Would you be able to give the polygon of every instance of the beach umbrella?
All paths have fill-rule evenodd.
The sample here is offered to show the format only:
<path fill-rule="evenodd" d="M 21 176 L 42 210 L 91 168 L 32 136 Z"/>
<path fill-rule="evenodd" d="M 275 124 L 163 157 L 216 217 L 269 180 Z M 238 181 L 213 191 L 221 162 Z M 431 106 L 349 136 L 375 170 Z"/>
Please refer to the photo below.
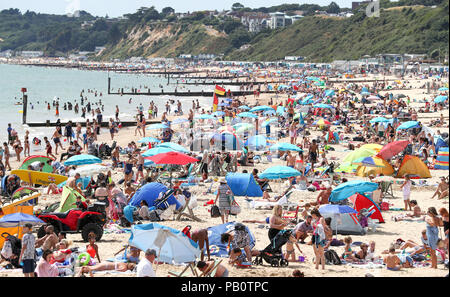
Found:
<path fill-rule="evenodd" d="M 74 173 L 78 173 L 82 176 L 86 176 L 84 177 L 95 175 L 101 173 L 107 172 L 109 169 L 109 167 L 99 164 L 88 164 L 90 165 L 85 165 L 77 168 Z"/>
<path fill-rule="evenodd" d="M 217 111 L 212 114 L 212 115 L 217 117 L 221 117 L 226 114 L 224 113 L 226 112 L 221 111 Z"/>
<path fill-rule="evenodd" d="M 6 228 L 23 227 L 24 225 L 29 223 L 33 225 L 37 225 L 46 224 L 45 222 L 35 216 L 20 212 L 9 214 L 3 216 L 0 220 L 0 228 Z"/>
<path fill-rule="evenodd" d="M 377 96 L 373 95 L 368 97 L 365 99 L 372 100 L 377 100 L 381 99 Z"/>
<path fill-rule="evenodd" d="M 448 97 L 449 96 L 445 96 L 441 95 L 439 97 L 438 95 L 435 99 L 434 97 L 434 102 L 437 103 L 441 103 L 446 101 Z"/>
<path fill-rule="evenodd" d="M 400 153 L 404 150 L 409 143 L 410 142 L 406 140 L 404 141 L 395 141 L 387 144 L 378 152 L 377 156 L 382 158 L 386 160 L 388 160 Z"/>
<path fill-rule="evenodd" d="M 321 126 L 330 125 L 332 124 L 328 121 L 323 119 L 320 119 L 316 121 L 312 124 L 314 125 Z"/>
<path fill-rule="evenodd" d="M 354 209 L 349 206 L 345 205 L 326 204 L 328 205 L 323 205 L 319 208 L 319 212 L 323 215 L 327 214 L 329 215 L 333 215 L 334 219 L 334 220 L 338 220 L 340 214 L 348 214 L 350 213 L 355 214 L 359 213 Z M 338 233 L 338 228 L 337 228 L 339 224 L 336 224 L 336 237 Z"/>
<path fill-rule="evenodd" d="M 170 123 L 173 125 L 176 125 L 184 123 L 189 122 L 189 120 L 185 118 L 179 118 L 174 120 Z"/>
<path fill-rule="evenodd" d="M 257 150 L 264 148 L 268 145 L 267 138 L 263 135 L 253 135 L 255 136 L 251 136 L 245 143 L 245 145 L 252 149 Z"/>
<path fill-rule="evenodd" d="M 360 93 L 362 96 L 367 96 L 371 95 L 371 93 L 366 91 L 364 91 Z"/>
<path fill-rule="evenodd" d="M 351 181 L 343 183 L 334 189 L 331 193 L 329 200 L 331 202 L 335 202 L 340 201 L 346 199 L 356 193 L 361 193 L 361 194 L 374 191 L 378 188 L 378 184 L 376 183 L 365 181 L 357 180 L 353 180 L 355 181 Z"/>
<path fill-rule="evenodd" d="M 278 143 L 270 147 L 270 151 L 294 151 L 301 152 L 304 151 L 297 146 L 293 144 L 281 142 Z"/>
<path fill-rule="evenodd" d="M 442 87 L 437 90 L 439 91 L 447 91 L 450 89 L 447 87 Z"/>
<path fill-rule="evenodd" d="M 336 108 L 328 104 L 316 104 L 312 106 L 315 108 L 328 109 L 334 109 Z"/>
<path fill-rule="evenodd" d="M 217 105 L 220 107 L 228 107 L 231 105 L 228 103 L 223 102 Z"/>
<path fill-rule="evenodd" d="M 239 150 L 243 148 L 243 143 L 242 141 L 236 134 L 225 131 L 224 132 L 215 134 L 211 137 L 214 141 L 214 146 L 218 148 L 223 148 L 229 150 Z"/>
<path fill-rule="evenodd" d="M 198 159 L 194 158 L 182 153 L 178 152 L 166 152 L 168 153 L 163 153 L 155 155 L 150 157 L 145 158 L 151 161 L 152 161 L 156 164 L 161 165 L 186 165 L 192 163 L 198 162 Z"/>
<path fill-rule="evenodd" d="M 417 121 L 408 121 L 403 123 L 395 130 L 405 130 L 414 128 L 418 128 L 420 125 L 421 124 Z"/>
<path fill-rule="evenodd" d="M 99 158 L 92 155 L 84 154 L 80 154 L 82 155 L 76 155 L 71 157 L 67 160 L 64 163 L 65 166 L 77 165 L 84 165 L 93 164 L 102 163 L 102 160 Z"/>
<path fill-rule="evenodd" d="M 146 151 L 141 155 L 144 157 L 150 157 L 159 154 L 175 151 L 173 149 L 166 147 L 156 147 L 151 149 L 150 149 Z"/>
<path fill-rule="evenodd" d="M 320 207 L 319 210 L 321 214 L 335 214 L 358 213 L 357 211 L 349 206 L 345 205 L 328 204 Z"/>
<path fill-rule="evenodd" d="M 152 143 L 159 143 L 162 141 L 158 139 L 153 137 L 145 137 L 141 139 L 137 142 L 140 143 L 147 143 L 145 144 Z"/>
<path fill-rule="evenodd" d="M 330 97 L 335 95 L 335 91 L 333 90 L 326 90 L 324 94 L 326 97 Z"/>
<path fill-rule="evenodd" d="M 372 156 L 377 154 L 377 151 L 373 149 L 363 148 L 362 147 L 346 155 L 342 161 L 342 164 L 346 163 L 350 163 L 359 158 L 363 157 Z"/>
<path fill-rule="evenodd" d="M 273 110 L 267 110 L 263 112 L 263 115 L 266 116 L 272 116 L 276 114 L 275 110 L 271 109 Z"/>
<path fill-rule="evenodd" d="M 158 261 L 171 264 L 175 263 L 176 264 L 193 262 L 200 256 L 201 252 L 196 242 L 195 242 L 182 232 L 178 230 L 155 223 L 146 224 L 133 225 L 131 229 L 131 235 L 129 241 L 129 245 L 137 248 L 143 251 L 150 249 L 156 249 L 158 256 Z"/>
<path fill-rule="evenodd" d="M 188 150 L 182 146 L 176 143 L 170 142 L 165 142 L 156 146 L 156 147 L 169 148 L 173 150 L 174 151 L 185 153 L 189 153 L 189 150 Z"/>
<path fill-rule="evenodd" d="M 389 122 L 389 119 L 382 117 L 378 117 L 371 119 L 369 122 L 373 124 L 376 123 L 382 123 Z"/>
<path fill-rule="evenodd" d="M 250 107 L 249 107 L 245 105 L 243 106 L 238 107 L 238 109 L 245 110 L 250 110 Z"/>
<path fill-rule="evenodd" d="M 381 158 L 375 157 L 369 156 L 371 157 L 366 157 L 360 158 L 351 163 L 353 164 L 361 166 L 370 167 L 379 167 L 381 168 L 386 166 Z"/>
<path fill-rule="evenodd" d="M 274 110 L 272 107 L 267 106 L 263 105 L 265 106 L 257 106 L 251 109 L 249 112 L 257 112 L 261 111 Z"/>
<path fill-rule="evenodd" d="M 245 112 L 237 114 L 237 116 L 244 118 L 258 118 L 258 116 L 252 113 L 248 112 Z"/>
<path fill-rule="evenodd" d="M 153 130 L 164 129 L 171 128 L 168 125 L 160 123 L 161 124 L 156 124 L 148 125 L 146 128 L 146 130 Z"/>
<path fill-rule="evenodd" d="M 375 143 L 371 143 L 373 144 L 365 144 L 360 147 L 360 149 L 366 149 L 373 150 L 377 152 L 381 150 L 383 147 L 382 145 Z"/>
<path fill-rule="evenodd" d="M 399 99 L 407 97 L 406 95 L 402 94 L 396 94 L 394 97 L 394 98 Z"/>
<path fill-rule="evenodd" d="M 277 114 L 281 115 L 285 113 L 285 107 L 283 106 L 278 106 L 276 112 Z"/>
<path fill-rule="evenodd" d="M 262 172 L 259 176 L 260 178 L 267 179 L 279 179 L 293 177 L 301 175 L 302 173 L 297 170 L 287 166 L 275 166 L 267 169 Z"/>

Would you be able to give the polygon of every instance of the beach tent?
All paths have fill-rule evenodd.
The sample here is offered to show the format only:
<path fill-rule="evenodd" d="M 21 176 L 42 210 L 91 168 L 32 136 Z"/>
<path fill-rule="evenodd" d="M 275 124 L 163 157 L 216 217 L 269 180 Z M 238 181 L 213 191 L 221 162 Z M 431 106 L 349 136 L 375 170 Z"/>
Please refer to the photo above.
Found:
<path fill-rule="evenodd" d="M 264 196 L 262 190 L 258 183 L 255 181 L 253 175 L 249 173 L 248 174 L 242 173 L 228 173 L 226 177 L 227 184 L 231 189 L 234 195 L 237 196 L 260 197 Z"/>
<path fill-rule="evenodd" d="M 356 176 L 362 177 L 366 177 L 370 175 L 372 175 L 376 176 L 382 174 L 385 176 L 389 176 L 393 175 L 395 171 L 391 164 L 390 164 L 386 161 L 383 159 L 381 159 L 383 163 L 384 167 L 376 167 L 362 166 L 358 166 L 356 170 Z"/>
<path fill-rule="evenodd" d="M 366 193 L 375 191 L 378 187 L 378 184 L 373 182 L 358 180 L 352 180 L 354 181 L 349 181 L 341 184 L 334 189 L 333 189 L 329 198 L 329 202 L 335 202 L 344 200 L 356 193 Z"/>
<path fill-rule="evenodd" d="M 33 215 L 33 208 L 37 199 L 40 195 L 40 193 L 35 193 L 30 196 L 22 198 L 23 199 L 12 201 L 14 202 L 2 204 L 0 207 L 0 218 L 6 215 L 11 214 L 18 213 L 18 212 L 26 214 Z M 14 227 L 10 228 L 0 227 L 0 235 L 6 232 L 12 235 L 14 235 L 21 239 L 23 235 L 22 232 L 22 227 Z M 0 236 L 0 249 L 2 249 L 5 238 L 2 236 Z"/>
<path fill-rule="evenodd" d="M 229 255 L 227 249 L 227 243 L 221 243 L 221 234 L 222 234 L 234 229 L 236 222 L 229 222 L 221 225 L 213 226 L 208 228 L 208 238 L 211 256 L 222 257 L 228 257 Z M 255 237 L 246 225 L 246 230 L 250 236 L 250 250 L 255 246 Z"/>
<path fill-rule="evenodd" d="M 439 170 L 449 170 L 449 147 L 440 147 L 434 168 L 434 169 Z"/>
<path fill-rule="evenodd" d="M 396 177 L 399 178 L 403 177 L 406 175 L 412 175 L 413 177 L 420 178 L 431 178 L 431 175 L 429 170 L 427 166 L 416 156 L 406 155 L 403 160 L 401 165 L 400 166 Z"/>
<path fill-rule="evenodd" d="M 339 134 L 336 132 L 329 131 L 326 135 L 326 139 L 328 143 L 339 144 Z"/>
<path fill-rule="evenodd" d="M 159 196 L 160 192 L 165 192 L 169 189 L 161 183 L 149 183 L 138 189 L 128 204 L 132 206 L 139 207 L 142 200 L 145 200 L 148 204 L 149 207 L 154 206 L 154 202 Z M 168 199 L 167 202 L 170 205 L 176 205 L 177 211 L 181 206 L 180 204 L 172 194 Z"/>
<path fill-rule="evenodd" d="M 363 209 L 369 210 L 370 215 L 368 216 L 372 219 L 377 219 L 380 223 L 384 223 L 385 222 L 383 218 L 380 210 L 376 204 L 369 198 L 365 196 L 358 193 L 355 194 L 348 198 L 349 202 L 350 201 L 353 208 L 359 212 Z"/>
<path fill-rule="evenodd" d="M 65 186 L 64 185 L 60 203 L 60 204 L 56 212 L 65 212 L 72 209 L 76 208 L 76 205 L 75 205 L 77 197 L 81 197 L 81 200 L 84 201 L 86 200 L 85 197 L 75 190 L 69 187 Z"/>
<path fill-rule="evenodd" d="M 54 161 L 50 157 L 38 155 L 32 155 L 34 156 L 30 156 L 25 159 L 19 169 L 26 170 L 28 169 L 28 166 L 35 162 L 44 162 L 45 164 L 42 170 L 42 172 L 51 173 L 53 172 L 53 168 L 52 166 L 47 164 L 48 159 Z"/>
<path fill-rule="evenodd" d="M 319 211 L 324 218 L 331 218 L 331 228 L 335 234 L 337 233 L 343 235 L 364 235 L 365 231 L 360 224 L 355 213 L 350 213 L 337 214 L 329 213 L 323 213 L 319 207 Z"/>

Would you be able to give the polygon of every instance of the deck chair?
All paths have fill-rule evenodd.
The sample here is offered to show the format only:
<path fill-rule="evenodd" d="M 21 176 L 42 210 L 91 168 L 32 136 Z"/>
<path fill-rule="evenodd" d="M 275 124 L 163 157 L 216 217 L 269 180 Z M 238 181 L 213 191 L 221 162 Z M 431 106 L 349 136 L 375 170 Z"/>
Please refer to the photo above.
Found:
<path fill-rule="evenodd" d="M 198 277 L 198 274 L 195 267 L 194 263 L 190 262 L 192 263 L 188 263 L 184 269 L 180 272 L 169 271 L 168 273 L 169 275 L 167 276 L 182 277 Z M 188 273 L 188 269 L 190 269 L 190 273 Z"/>
<path fill-rule="evenodd" d="M 218 266 L 220 265 L 223 260 L 214 260 L 215 262 L 213 268 L 207 273 L 206 274 L 204 273 L 201 274 L 200 277 L 214 277 L 217 271 Z"/>
<path fill-rule="evenodd" d="M 180 209 L 176 214 L 176 221 L 181 221 L 181 218 L 184 217 L 190 218 L 192 220 L 199 222 L 203 222 L 201 219 L 194 215 L 193 211 L 189 206 L 189 202 L 186 202 L 186 203 L 183 208 Z M 187 214 L 186 212 L 187 210 Z"/>
<path fill-rule="evenodd" d="M 381 181 L 380 184 L 383 197 L 388 198 L 395 198 L 394 194 L 393 193 L 392 185 L 393 183 L 389 181 Z"/>
<path fill-rule="evenodd" d="M 297 205 L 296 209 L 295 207 L 295 211 L 289 211 L 291 210 L 284 211 L 284 213 L 282 217 L 284 219 L 286 219 L 296 224 L 298 223 L 298 214 L 300 206 Z"/>

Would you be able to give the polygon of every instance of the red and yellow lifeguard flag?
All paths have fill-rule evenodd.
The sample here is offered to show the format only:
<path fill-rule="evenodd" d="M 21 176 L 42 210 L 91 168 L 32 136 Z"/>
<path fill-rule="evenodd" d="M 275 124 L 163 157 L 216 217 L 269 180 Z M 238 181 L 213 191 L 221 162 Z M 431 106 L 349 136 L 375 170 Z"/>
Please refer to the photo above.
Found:
<path fill-rule="evenodd" d="M 225 89 L 217 85 L 216 84 L 214 93 L 218 95 L 222 95 L 221 96 L 225 95 L 226 91 Z"/>
<path fill-rule="evenodd" d="M 218 98 L 216 94 L 217 93 L 214 93 L 213 106 L 213 112 L 216 112 L 218 107 Z"/>

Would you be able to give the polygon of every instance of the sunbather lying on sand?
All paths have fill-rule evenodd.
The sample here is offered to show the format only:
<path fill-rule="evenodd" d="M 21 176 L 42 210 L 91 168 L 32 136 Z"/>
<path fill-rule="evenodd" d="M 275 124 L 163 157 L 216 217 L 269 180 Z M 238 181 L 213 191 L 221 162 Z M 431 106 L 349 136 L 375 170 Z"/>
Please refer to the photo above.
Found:
<path fill-rule="evenodd" d="M 92 266 L 83 266 L 77 275 L 79 277 L 84 276 L 85 273 L 89 273 L 92 278 L 93 276 L 93 272 L 96 271 L 112 271 L 125 272 L 129 270 L 131 271 L 136 267 L 136 263 L 110 262 L 105 262 Z"/>

